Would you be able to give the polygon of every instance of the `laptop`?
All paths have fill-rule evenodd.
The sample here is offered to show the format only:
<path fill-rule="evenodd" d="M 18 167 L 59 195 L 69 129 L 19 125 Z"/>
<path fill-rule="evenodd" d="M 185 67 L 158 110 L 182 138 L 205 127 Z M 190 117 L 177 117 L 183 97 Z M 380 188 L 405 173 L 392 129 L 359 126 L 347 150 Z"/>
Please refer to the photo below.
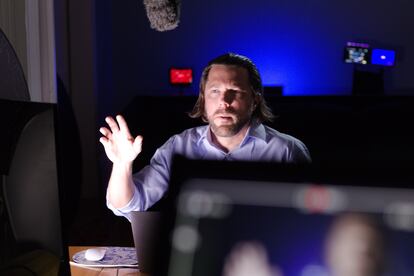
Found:
<path fill-rule="evenodd" d="M 164 253 L 164 259 L 158 259 L 162 272 L 156 275 L 184 276 L 195 275 L 221 275 L 228 276 L 257 275 L 302 276 L 353 275 L 414 275 L 414 199 L 413 178 L 406 169 L 385 165 L 377 168 L 352 165 L 345 167 L 325 166 L 306 166 L 251 162 L 191 161 L 178 156 L 174 162 L 168 202 L 172 208 L 164 211 L 169 222 L 163 221 L 162 229 L 168 229 L 168 233 L 159 237 L 165 238 L 159 250 Z"/>

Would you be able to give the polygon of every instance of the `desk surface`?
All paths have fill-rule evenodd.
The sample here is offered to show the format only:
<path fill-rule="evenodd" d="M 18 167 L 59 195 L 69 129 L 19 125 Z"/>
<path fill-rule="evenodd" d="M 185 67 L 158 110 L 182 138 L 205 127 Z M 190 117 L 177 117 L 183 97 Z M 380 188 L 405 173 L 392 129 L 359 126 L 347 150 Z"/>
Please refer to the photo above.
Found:
<path fill-rule="evenodd" d="M 150 276 L 144 273 L 140 273 L 137 268 L 103 268 L 87 267 L 83 267 L 75 265 L 71 263 L 70 268 L 72 276 L 110 276 L 114 275 L 121 276 Z M 90 248 L 86 246 L 69 246 L 69 255 L 71 260 L 74 254 L 80 251 Z"/>

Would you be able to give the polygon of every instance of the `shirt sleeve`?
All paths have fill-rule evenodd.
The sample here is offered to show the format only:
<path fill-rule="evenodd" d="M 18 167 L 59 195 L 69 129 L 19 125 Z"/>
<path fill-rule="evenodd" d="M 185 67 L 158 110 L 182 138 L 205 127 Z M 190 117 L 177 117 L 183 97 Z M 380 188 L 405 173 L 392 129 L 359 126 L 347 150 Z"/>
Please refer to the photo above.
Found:
<path fill-rule="evenodd" d="M 130 220 L 129 212 L 134 211 L 145 211 L 159 200 L 162 198 L 167 189 L 170 175 L 171 163 L 173 153 L 174 137 L 172 137 L 161 147 L 156 151 L 149 164 L 141 170 L 133 175 L 134 191 L 132 199 L 122 208 L 116 208 L 111 205 L 107 198 L 107 207 L 116 215 L 125 217 Z"/>
<path fill-rule="evenodd" d="M 288 158 L 290 163 L 311 163 L 312 161 L 310 154 L 308 149 L 304 143 L 297 139 L 293 139 L 292 141 L 292 145 L 290 151 L 289 158 Z"/>
<path fill-rule="evenodd" d="M 131 221 L 130 212 L 134 210 L 135 206 L 136 206 L 140 203 L 136 202 L 139 200 L 139 196 L 137 196 L 138 191 L 136 186 L 134 186 L 134 194 L 131 200 L 124 207 L 120 208 L 116 208 L 109 202 L 108 198 L 106 198 L 106 202 L 107 206 L 114 214 L 118 216 L 122 216 L 126 217 L 129 221 Z"/>

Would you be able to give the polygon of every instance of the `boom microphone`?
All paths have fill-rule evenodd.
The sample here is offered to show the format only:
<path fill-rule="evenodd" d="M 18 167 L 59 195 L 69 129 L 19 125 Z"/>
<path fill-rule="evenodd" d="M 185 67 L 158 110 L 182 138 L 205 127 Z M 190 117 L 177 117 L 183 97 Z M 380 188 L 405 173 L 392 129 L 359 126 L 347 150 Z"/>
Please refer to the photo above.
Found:
<path fill-rule="evenodd" d="M 143 0 L 146 11 L 147 16 L 150 22 L 151 28 L 152 28 L 158 31 L 166 31 L 175 29 L 178 25 L 179 21 L 180 10 L 181 0 Z"/>

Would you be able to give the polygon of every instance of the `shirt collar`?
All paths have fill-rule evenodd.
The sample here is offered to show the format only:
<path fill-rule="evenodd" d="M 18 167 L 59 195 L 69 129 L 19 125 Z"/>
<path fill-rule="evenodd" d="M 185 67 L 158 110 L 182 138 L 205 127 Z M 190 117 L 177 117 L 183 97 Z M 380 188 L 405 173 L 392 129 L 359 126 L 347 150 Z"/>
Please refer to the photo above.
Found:
<path fill-rule="evenodd" d="M 201 131 L 199 139 L 197 140 L 197 144 L 199 144 L 205 139 L 209 140 L 210 138 L 211 140 L 210 133 L 210 127 L 209 125 L 205 125 L 202 129 L 202 131 Z"/>
<path fill-rule="evenodd" d="M 266 135 L 265 128 L 261 123 L 257 121 L 253 121 L 250 126 L 245 136 L 240 145 L 241 147 L 249 141 L 249 138 L 258 139 L 259 139 L 266 143 Z"/>
<path fill-rule="evenodd" d="M 263 140 L 265 143 L 266 141 L 266 133 L 264 125 L 259 122 L 255 121 L 256 122 L 252 122 L 251 126 L 249 128 L 247 135 L 248 137 L 257 138 Z"/>

